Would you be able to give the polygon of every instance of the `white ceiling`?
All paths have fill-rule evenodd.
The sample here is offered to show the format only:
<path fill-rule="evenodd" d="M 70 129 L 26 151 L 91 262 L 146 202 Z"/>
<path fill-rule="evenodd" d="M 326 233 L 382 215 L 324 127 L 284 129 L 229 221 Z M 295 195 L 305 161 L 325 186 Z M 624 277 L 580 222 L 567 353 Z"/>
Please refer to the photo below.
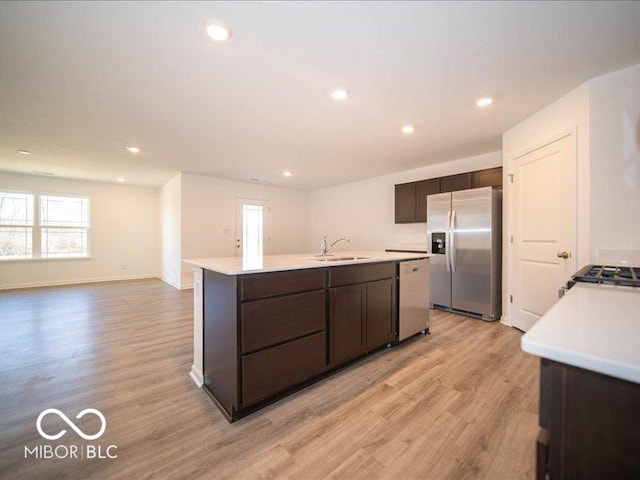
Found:
<path fill-rule="evenodd" d="M 386 2 L 175 2 L 1 3 L 0 8 L 0 169 L 20 172 L 43 171 L 66 177 L 113 181 L 121 175 L 133 184 L 160 185 L 178 171 L 249 181 L 256 177 L 263 183 L 302 189 L 314 189 L 501 149 L 501 133 L 591 77 L 640 62 L 640 3 L 588 2 Z M 235 36 L 227 43 L 216 43 L 202 32 L 208 19 L 220 19 L 231 26 Z M 328 97 L 328 91 L 340 85 L 350 89 L 353 94 L 342 104 Z M 488 94 L 496 98 L 491 108 L 479 109 L 473 101 Z M 408 138 L 399 131 L 405 123 L 416 124 L 416 133 Z M 134 157 L 124 146 L 134 144 L 144 149 Z M 284 168 L 295 172 L 290 179 L 279 175 Z M 32 151 L 30 156 L 17 154 L 18 148 Z"/>

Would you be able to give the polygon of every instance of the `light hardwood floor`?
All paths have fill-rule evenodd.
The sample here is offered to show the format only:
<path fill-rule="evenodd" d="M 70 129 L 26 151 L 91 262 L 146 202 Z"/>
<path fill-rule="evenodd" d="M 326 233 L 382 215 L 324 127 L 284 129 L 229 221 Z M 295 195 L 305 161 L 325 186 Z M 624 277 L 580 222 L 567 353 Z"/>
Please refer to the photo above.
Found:
<path fill-rule="evenodd" d="M 192 291 L 178 291 L 156 279 L 0 292 L 0 479 L 137 479 L 158 478 L 229 479 L 272 478 L 311 479 L 532 479 L 534 475 L 534 447 L 537 430 L 538 361 L 519 350 L 520 332 L 498 323 L 489 323 L 441 312 L 432 312 L 431 336 L 415 338 L 403 345 L 382 352 L 234 424 L 228 424 L 211 401 L 188 377 L 192 356 Z M 50 434 L 65 428 L 70 431 L 58 441 L 45 441 L 36 431 L 36 418 L 46 408 L 57 408 L 72 418 L 84 408 L 98 408 L 108 420 L 105 435 L 93 442 L 84 442 L 56 416 L 48 415 L 42 424 Z M 43 444 L 117 444 L 117 459 L 25 459 L 25 448 Z M 100 427 L 95 417 L 88 415 L 75 423 L 84 431 L 91 434 Z"/>

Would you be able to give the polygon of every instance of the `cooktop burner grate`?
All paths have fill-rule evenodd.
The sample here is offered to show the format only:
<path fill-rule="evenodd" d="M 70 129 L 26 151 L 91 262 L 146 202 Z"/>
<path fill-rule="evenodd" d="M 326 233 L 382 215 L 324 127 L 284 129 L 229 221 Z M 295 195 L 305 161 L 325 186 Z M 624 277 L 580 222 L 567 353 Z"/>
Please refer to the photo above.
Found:
<path fill-rule="evenodd" d="M 571 278 L 575 282 L 580 282 L 640 287 L 640 267 L 587 265 L 580 270 Z"/>

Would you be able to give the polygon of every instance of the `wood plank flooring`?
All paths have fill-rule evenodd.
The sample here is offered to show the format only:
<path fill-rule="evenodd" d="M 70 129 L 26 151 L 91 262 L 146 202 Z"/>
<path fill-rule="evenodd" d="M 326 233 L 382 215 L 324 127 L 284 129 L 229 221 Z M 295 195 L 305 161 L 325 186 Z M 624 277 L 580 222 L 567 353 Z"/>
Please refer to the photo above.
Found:
<path fill-rule="evenodd" d="M 534 479 L 534 447 L 537 430 L 538 360 L 519 350 L 520 332 L 504 325 L 433 311 L 430 337 L 419 336 L 402 345 L 380 353 L 236 423 L 229 425 L 208 397 L 187 377 L 192 361 L 192 291 L 178 291 L 156 279 L 0 292 L 0 479 L 149 479 L 153 478 L 186 479 L 494 479 Z M 45 408 L 58 408 L 71 419 L 84 408 L 96 408 L 105 415 L 108 424 L 103 437 L 91 443 L 82 440 L 56 416 L 45 417 L 44 430 L 54 433 L 65 427 L 69 432 L 58 441 L 45 441 L 36 430 L 36 418 Z M 43 444 L 117 444 L 117 459 L 26 459 L 24 448 Z M 75 423 L 85 432 L 95 432 L 100 424 L 89 414 Z"/>

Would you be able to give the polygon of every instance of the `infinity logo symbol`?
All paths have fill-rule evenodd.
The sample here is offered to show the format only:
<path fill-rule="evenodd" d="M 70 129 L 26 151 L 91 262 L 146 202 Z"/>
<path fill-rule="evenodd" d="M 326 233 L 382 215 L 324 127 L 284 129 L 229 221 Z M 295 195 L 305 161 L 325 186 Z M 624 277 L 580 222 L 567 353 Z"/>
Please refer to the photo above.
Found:
<path fill-rule="evenodd" d="M 106 420 L 103 414 L 98 410 L 90 408 L 82 410 L 75 418 L 80 419 L 87 413 L 91 413 L 97 416 L 101 421 L 101 427 L 97 434 L 91 435 L 87 435 L 78 428 L 64 413 L 57 409 L 51 408 L 41 412 L 37 419 L 37 430 L 41 436 L 49 440 L 56 440 L 62 437 L 68 431 L 64 429 L 54 435 L 50 435 L 44 432 L 41 425 L 43 418 L 48 414 L 53 413 L 59 416 L 63 420 L 81 437 L 86 440 L 94 440 L 100 437 L 104 432 L 106 428 Z"/>

